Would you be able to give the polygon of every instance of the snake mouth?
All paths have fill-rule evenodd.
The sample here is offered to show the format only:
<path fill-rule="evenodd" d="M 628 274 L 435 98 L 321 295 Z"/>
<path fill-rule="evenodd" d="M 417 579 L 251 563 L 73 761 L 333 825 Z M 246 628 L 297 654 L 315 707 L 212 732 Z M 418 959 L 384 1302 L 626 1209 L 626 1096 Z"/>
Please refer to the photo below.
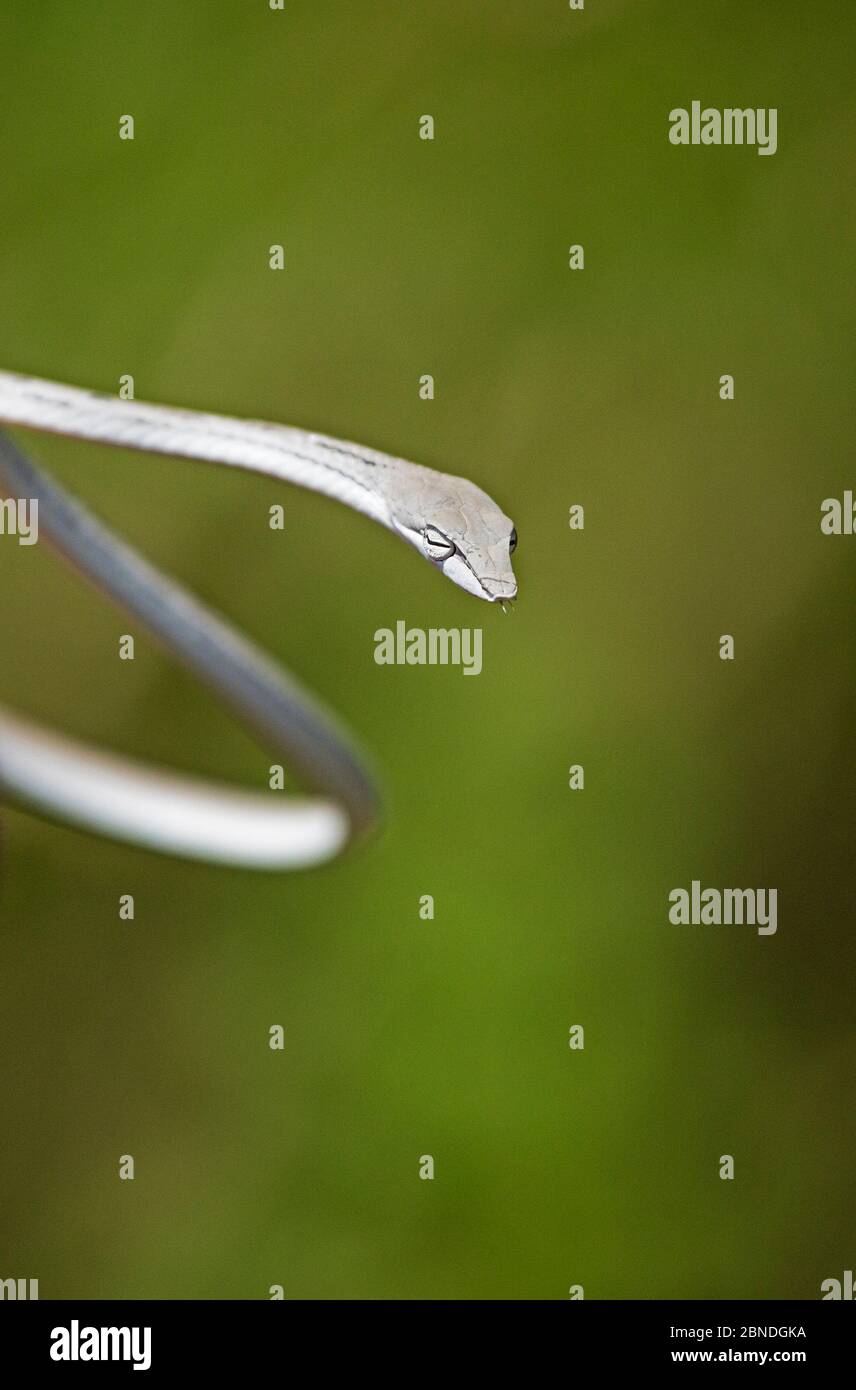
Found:
<path fill-rule="evenodd" d="M 487 601 L 501 604 L 504 608 L 506 604 L 513 603 L 517 597 L 517 584 L 512 580 L 502 580 L 489 577 L 479 579 L 483 594 Z"/>

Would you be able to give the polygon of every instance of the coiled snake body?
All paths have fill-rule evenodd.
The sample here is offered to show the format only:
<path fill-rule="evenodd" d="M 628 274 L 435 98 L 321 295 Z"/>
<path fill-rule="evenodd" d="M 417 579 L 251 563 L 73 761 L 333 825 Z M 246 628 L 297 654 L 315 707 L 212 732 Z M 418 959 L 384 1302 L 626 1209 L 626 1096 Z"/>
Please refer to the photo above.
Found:
<path fill-rule="evenodd" d="M 0 433 L 0 481 L 7 496 L 39 501 L 38 527 L 75 567 L 143 623 L 312 788 L 313 796 L 285 798 L 213 785 L 86 747 L 0 707 L 0 798 L 83 828 L 157 850 L 217 862 L 264 868 L 295 868 L 327 861 L 375 822 L 379 807 L 372 783 L 346 736 L 320 703 L 234 629 L 129 547 L 19 450 L 8 437 Z M 516 543 L 514 527 L 494 501 L 474 483 L 360 446 L 291 427 L 131 401 L 7 372 L 0 372 L 0 423 L 122 447 L 194 459 L 254 471 L 331 496 L 398 533 L 459 586 L 489 603 L 514 600 L 517 590 L 510 557 Z"/>

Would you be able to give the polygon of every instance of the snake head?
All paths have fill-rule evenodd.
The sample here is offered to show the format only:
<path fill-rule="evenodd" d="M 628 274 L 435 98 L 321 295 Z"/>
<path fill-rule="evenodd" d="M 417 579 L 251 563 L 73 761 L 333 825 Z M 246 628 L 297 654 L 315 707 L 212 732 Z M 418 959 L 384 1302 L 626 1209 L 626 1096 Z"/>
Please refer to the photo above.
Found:
<path fill-rule="evenodd" d="M 485 601 L 505 603 L 517 598 L 517 584 L 510 559 L 518 541 L 514 525 L 489 495 L 468 480 L 420 468 L 420 483 L 405 500 L 400 498 L 391 507 L 391 521 L 396 530 L 459 587 Z"/>

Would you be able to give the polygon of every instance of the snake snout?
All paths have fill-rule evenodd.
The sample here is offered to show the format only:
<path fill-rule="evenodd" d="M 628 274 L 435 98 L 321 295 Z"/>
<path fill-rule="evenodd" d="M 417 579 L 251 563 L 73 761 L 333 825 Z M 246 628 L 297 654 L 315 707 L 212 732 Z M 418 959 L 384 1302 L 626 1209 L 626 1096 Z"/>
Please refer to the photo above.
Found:
<path fill-rule="evenodd" d="M 480 583 L 489 601 L 502 603 L 514 601 L 517 596 L 517 582 L 513 579 L 499 579 L 492 577 L 482 577 Z"/>

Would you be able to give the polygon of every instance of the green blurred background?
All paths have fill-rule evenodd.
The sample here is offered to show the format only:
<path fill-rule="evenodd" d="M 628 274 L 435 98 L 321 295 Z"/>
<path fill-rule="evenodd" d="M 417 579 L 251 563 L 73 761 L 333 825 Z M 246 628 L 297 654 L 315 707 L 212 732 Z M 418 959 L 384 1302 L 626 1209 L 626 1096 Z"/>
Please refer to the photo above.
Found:
<path fill-rule="evenodd" d="M 325 498 L 223 470 L 30 436 L 31 451 L 148 555 L 230 616 L 342 713 L 378 766 L 388 806 L 384 831 L 360 852 L 324 870 L 272 877 L 174 862 L 9 813 L 4 816 L 0 950 L 0 1276 L 39 1277 L 41 1297 L 265 1298 L 275 1282 L 292 1298 L 563 1298 L 576 1282 L 589 1298 L 809 1297 L 854 1262 L 853 538 L 820 535 L 820 500 L 852 486 L 854 13 L 840 1 L 589 0 L 581 15 L 561 0 L 335 0 L 307 2 L 60 1 L 2 7 L 1 366 L 111 391 L 131 372 L 138 397 L 316 427 L 470 477 L 493 494 L 517 523 L 520 598 L 511 619 L 454 589 L 387 532 Z M 0 542 L 0 699 L 73 732 L 159 761 L 263 786 L 269 760 L 190 677 L 49 553 Z M 779 108 L 779 153 L 670 147 L 668 110 L 691 103 Z M 375 666 L 373 632 L 402 618 L 413 626 L 484 626 L 484 672 Z M 779 931 L 668 926 L 667 893 L 696 877 L 706 885 L 778 887 Z M 117 662 L 117 635 L 137 631 L 137 661 Z M 286 505 L 285 533 L 267 529 L 271 503 Z M 567 790 L 570 763 L 585 765 L 585 791 Z M 719 661 L 719 634 L 735 635 L 736 661 Z M 570 504 L 585 505 L 585 532 L 567 529 Z M 122 893 L 136 896 L 135 922 L 117 920 Z M 585 271 L 568 270 L 567 247 L 585 245 Z M 268 269 L 270 244 L 285 245 L 286 271 Z M 435 374 L 436 400 L 419 400 L 418 377 Z M 720 1154 L 735 1155 L 736 1181 L 719 1180 Z M 723 372 L 737 378 L 733 404 L 717 396 Z M 568 1050 L 570 1025 L 585 1026 L 585 1052 Z M 117 139 L 122 114 L 135 115 L 135 142 Z M 117 1179 L 123 1153 L 135 1155 L 136 1181 Z M 422 113 L 437 121 L 433 144 L 417 138 Z M 285 1027 L 285 1052 L 268 1049 L 271 1024 Z M 423 1153 L 436 1160 L 434 1183 L 417 1178 Z M 433 923 L 417 915 L 423 893 L 437 899 Z"/>

